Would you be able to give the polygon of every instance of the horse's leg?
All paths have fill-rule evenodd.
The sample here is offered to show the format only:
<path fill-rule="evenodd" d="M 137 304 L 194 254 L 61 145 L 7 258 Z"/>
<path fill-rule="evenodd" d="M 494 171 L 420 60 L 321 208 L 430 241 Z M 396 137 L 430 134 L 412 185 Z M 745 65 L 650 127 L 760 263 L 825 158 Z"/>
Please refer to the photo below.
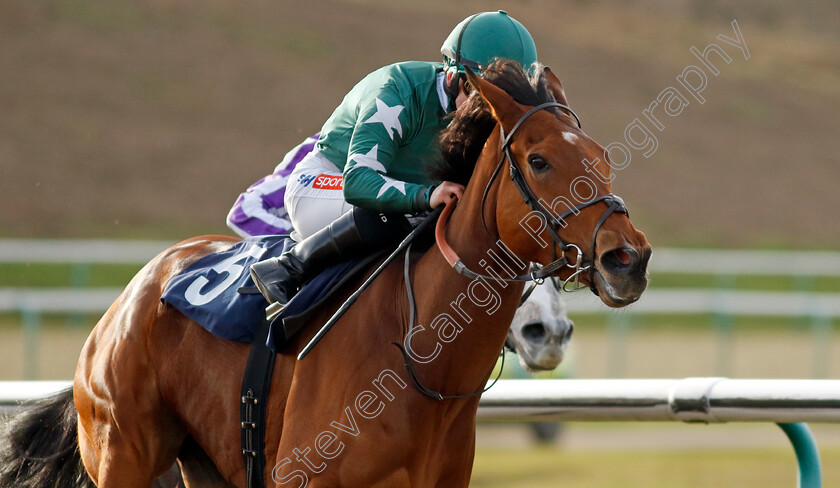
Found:
<path fill-rule="evenodd" d="M 192 437 L 188 437 L 184 443 L 178 457 L 184 482 L 187 488 L 234 488 L 236 487 L 223 478 L 213 462 L 200 446 L 196 442 Z"/>
<path fill-rule="evenodd" d="M 212 352 L 200 351 L 187 332 L 199 328 L 171 307 L 160 302 L 160 297 L 167 281 L 185 267 L 206 254 L 229 247 L 234 239 L 215 241 L 196 237 L 172 247 L 147 264 L 135 277 L 96 326 L 85 344 L 75 375 L 74 398 L 78 413 L 78 433 L 80 452 L 85 468 L 100 488 L 125 487 L 149 488 L 154 479 L 167 471 L 176 460 L 188 434 L 209 432 L 206 444 L 216 448 L 214 459 L 218 466 L 220 458 L 227 478 L 233 479 L 241 469 L 241 457 L 227 453 L 227 446 L 239 446 L 239 385 L 233 380 L 223 389 L 224 377 L 232 375 L 242 378 L 223 363 L 224 353 L 214 349 L 237 344 L 214 338 L 208 347 Z M 230 361 L 242 370 L 249 349 L 244 345 L 236 350 L 241 358 Z M 215 415 L 221 404 L 229 405 L 224 420 Z M 231 439 L 216 443 L 216 430 L 222 430 Z M 228 404 L 220 400 L 220 387 L 232 401 Z M 202 420 L 196 425 L 190 425 L 189 420 L 197 416 Z"/>
<path fill-rule="evenodd" d="M 134 295 L 130 301 L 125 297 L 131 295 L 131 286 L 99 322 L 84 347 L 77 369 L 74 385 L 74 401 L 79 414 L 79 448 L 85 467 L 99 488 L 149 488 L 155 478 L 166 472 L 175 460 L 186 435 L 183 428 L 165 404 L 158 389 L 154 363 L 150 360 L 148 335 L 153 328 L 158 299 Z"/>
<path fill-rule="evenodd" d="M 152 488 L 185 488 L 185 485 L 180 467 L 178 463 L 173 463 L 172 467 L 165 473 L 156 479 L 152 485 Z"/>
<path fill-rule="evenodd" d="M 106 450 L 110 461 L 100 468 L 98 484 L 99 488 L 123 487 L 130 488 L 149 488 L 154 480 L 158 478 L 161 474 L 165 474 L 167 470 L 162 473 L 155 469 L 153 473 L 154 466 L 158 463 L 147 465 L 146 461 L 148 457 L 140 455 L 122 439 L 118 442 L 112 442 L 107 445 Z"/>
<path fill-rule="evenodd" d="M 88 415 L 79 415 L 79 445 L 86 468 L 99 488 L 135 487 L 142 488 L 150 487 L 154 479 L 165 473 L 175 460 L 185 434 L 167 413 L 150 414 L 129 408 L 124 402 L 110 400 L 103 403 L 111 404 L 103 409 L 96 408 Z M 88 404 L 88 391 L 75 396 L 77 404 Z M 102 398 L 96 398 L 95 403 L 102 404 Z M 137 400 L 143 404 L 147 400 Z"/>

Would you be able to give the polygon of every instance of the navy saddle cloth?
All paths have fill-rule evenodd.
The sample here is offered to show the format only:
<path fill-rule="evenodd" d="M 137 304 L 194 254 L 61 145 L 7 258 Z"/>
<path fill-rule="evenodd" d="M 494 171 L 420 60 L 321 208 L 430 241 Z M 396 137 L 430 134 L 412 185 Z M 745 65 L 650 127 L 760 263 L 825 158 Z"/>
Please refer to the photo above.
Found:
<path fill-rule="evenodd" d="M 226 250 L 203 257 L 188 267 L 169 282 L 161 298 L 163 302 L 168 303 L 218 337 L 234 341 L 251 343 L 265 316 L 266 300 L 256 289 L 249 272 L 250 265 L 261 260 L 278 256 L 293 247 L 295 242 L 286 236 L 259 236 L 247 238 Z M 377 254 L 344 262 L 330 267 L 306 284 L 288 304 L 280 315 L 272 321 L 266 346 L 276 351 L 282 348 L 285 343 L 305 325 L 308 320 L 331 295 L 347 281 L 368 267 L 371 262 L 380 256 Z"/>

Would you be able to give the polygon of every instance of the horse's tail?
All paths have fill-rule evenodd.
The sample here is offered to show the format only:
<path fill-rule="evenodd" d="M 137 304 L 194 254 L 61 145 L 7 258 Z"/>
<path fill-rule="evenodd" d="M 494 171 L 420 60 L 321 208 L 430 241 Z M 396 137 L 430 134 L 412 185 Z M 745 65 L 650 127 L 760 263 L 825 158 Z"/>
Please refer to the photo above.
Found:
<path fill-rule="evenodd" d="M 61 392 L 30 404 L 27 410 L 8 419 L 5 431 L 0 439 L 0 488 L 39 488 L 43 487 L 68 488 L 95 488 L 95 484 L 86 472 L 82 463 L 77 441 L 77 413 L 73 400 L 72 387 Z"/>

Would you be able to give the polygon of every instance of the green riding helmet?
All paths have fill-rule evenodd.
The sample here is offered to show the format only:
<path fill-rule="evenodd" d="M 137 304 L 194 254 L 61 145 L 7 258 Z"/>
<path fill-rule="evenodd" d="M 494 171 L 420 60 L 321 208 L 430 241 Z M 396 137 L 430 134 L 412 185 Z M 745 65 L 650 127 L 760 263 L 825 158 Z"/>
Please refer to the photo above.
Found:
<path fill-rule="evenodd" d="M 537 52 L 533 39 L 525 27 L 502 10 L 496 12 L 484 12 L 468 17 L 456 26 L 443 43 L 441 50 L 446 68 L 455 68 L 462 73 L 465 66 L 478 71 L 489 65 L 494 58 L 504 58 L 519 62 L 526 70 L 537 61 Z"/>

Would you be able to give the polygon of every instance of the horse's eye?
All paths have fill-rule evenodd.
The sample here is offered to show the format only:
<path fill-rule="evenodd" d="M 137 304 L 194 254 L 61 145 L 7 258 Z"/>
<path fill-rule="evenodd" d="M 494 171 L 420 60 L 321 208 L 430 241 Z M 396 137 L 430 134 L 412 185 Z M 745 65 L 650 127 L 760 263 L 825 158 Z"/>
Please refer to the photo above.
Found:
<path fill-rule="evenodd" d="M 538 173 L 546 171 L 550 167 L 548 163 L 540 156 L 535 154 L 529 155 L 528 161 L 531 167 L 534 171 Z"/>

